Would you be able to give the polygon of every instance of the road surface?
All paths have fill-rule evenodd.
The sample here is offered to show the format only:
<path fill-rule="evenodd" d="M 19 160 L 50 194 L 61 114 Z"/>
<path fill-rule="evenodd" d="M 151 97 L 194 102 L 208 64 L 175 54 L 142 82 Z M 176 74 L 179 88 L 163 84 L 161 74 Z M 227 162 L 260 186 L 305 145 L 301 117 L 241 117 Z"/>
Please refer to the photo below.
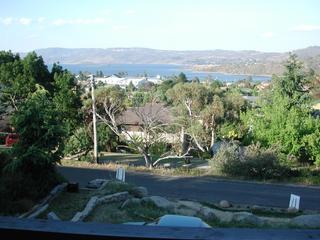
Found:
<path fill-rule="evenodd" d="M 227 200 L 233 203 L 287 208 L 289 203 L 289 198 L 291 193 L 301 196 L 300 209 L 320 210 L 320 187 L 309 187 L 288 185 L 272 184 L 255 183 L 243 181 L 233 181 L 210 178 L 211 177 L 178 177 L 162 176 L 133 172 L 126 172 L 126 182 L 146 187 L 150 195 L 157 195 L 170 198 L 175 198 L 211 202 L 218 202 L 221 200 Z M 111 179 L 115 179 L 115 171 L 95 169 L 76 168 L 68 167 L 58 167 L 58 171 L 70 181 L 79 182 L 80 186 L 84 187 L 89 180 L 100 178 Z"/>

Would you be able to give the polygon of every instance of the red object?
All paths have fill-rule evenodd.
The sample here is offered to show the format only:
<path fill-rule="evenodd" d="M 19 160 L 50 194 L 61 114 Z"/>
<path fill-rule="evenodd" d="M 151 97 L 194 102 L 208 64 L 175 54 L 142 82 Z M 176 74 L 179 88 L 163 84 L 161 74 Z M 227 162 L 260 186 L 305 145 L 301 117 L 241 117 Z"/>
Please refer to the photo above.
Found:
<path fill-rule="evenodd" d="M 8 147 L 10 147 L 19 140 L 19 137 L 17 133 L 9 133 L 6 137 L 5 141 L 5 145 Z"/>

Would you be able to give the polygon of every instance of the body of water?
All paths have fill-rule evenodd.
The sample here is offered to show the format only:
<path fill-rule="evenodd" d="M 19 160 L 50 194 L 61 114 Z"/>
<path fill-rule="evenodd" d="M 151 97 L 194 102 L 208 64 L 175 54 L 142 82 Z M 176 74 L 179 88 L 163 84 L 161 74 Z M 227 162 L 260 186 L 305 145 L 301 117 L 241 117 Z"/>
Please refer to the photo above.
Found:
<path fill-rule="evenodd" d="M 116 74 L 120 72 L 127 72 L 129 76 L 140 76 L 146 74 L 150 77 L 154 77 L 158 75 L 164 77 L 168 76 L 177 75 L 181 72 L 184 72 L 189 80 L 191 80 L 197 76 L 200 80 L 204 80 L 211 76 L 211 79 L 216 79 L 221 81 L 230 82 L 236 81 L 248 78 L 248 75 L 240 75 L 228 74 L 212 72 L 199 72 L 188 69 L 184 65 L 161 64 L 102 64 L 104 65 L 96 64 L 60 64 L 64 67 L 75 74 L 79 74 L 79 71 L 85 72 L 86 71 L 94 74 L 98 71 L 102 71 L 106 75 Z M 264 76 L 259 76 L 251 75 L 252 79 L 255 81 L 269 81 L 272 77 Z"/>

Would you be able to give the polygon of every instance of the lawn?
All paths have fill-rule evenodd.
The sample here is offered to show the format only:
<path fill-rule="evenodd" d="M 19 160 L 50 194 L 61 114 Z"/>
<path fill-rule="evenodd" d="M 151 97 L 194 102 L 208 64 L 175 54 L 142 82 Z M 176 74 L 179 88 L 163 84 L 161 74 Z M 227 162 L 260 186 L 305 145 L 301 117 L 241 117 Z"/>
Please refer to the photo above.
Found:
<path fill-rule="evenodd" d="M 121 164 L 130 166 L 135 167 L 140 167 L 145 166 L 145 162 L 143 156 L 139 154 L 132 154 L 118 153 L 102 152 L 101 154 L 100 161 L 104 163 L 108 163 Z M 175 168 L 183 167 L 186 163 L 185 163 L 184 159 L 177 159 L 174 158 L 170 159 L 166 159 L 160 162 L 160 167 L 164 165 L 165 164 L 170 163 L 170 167 Z M 208 164 L 208 160 L 204 159 L 196 158 L 192 158 L 191 161 L 191 167 L 195 168 L 198 167 Z M 154 156 L 154 159 L 156 159 L 156 156 Z"/>

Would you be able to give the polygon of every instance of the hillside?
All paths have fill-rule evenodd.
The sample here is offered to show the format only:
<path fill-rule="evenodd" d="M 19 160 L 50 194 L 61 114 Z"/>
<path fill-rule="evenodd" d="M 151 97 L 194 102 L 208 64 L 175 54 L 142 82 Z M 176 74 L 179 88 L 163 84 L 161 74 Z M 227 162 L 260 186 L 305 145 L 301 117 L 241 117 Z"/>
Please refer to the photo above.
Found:
<path fill-rule="evenodd" d="M 249 51 L 212 50 L 194 51 L 183 51 L 161 50 L 142 48 L 109 48 L 105 49 L 95 48 L 76 48 L 72 49 L 64 48 L 48 48 L 35 50 L 38 54 L 42 56 L 48 64 L 55 62 L 59 62 L 63 64 L 182 64 L 199 71 L 213 71 L 240 74 L 280 74 L 283 70 L 282 64 L 286 59 L 289 53 Z M 320 74 L 320 46 L 314 46 L 293 51 L 304 61 L 307 68 L 311 67 Z"/>

